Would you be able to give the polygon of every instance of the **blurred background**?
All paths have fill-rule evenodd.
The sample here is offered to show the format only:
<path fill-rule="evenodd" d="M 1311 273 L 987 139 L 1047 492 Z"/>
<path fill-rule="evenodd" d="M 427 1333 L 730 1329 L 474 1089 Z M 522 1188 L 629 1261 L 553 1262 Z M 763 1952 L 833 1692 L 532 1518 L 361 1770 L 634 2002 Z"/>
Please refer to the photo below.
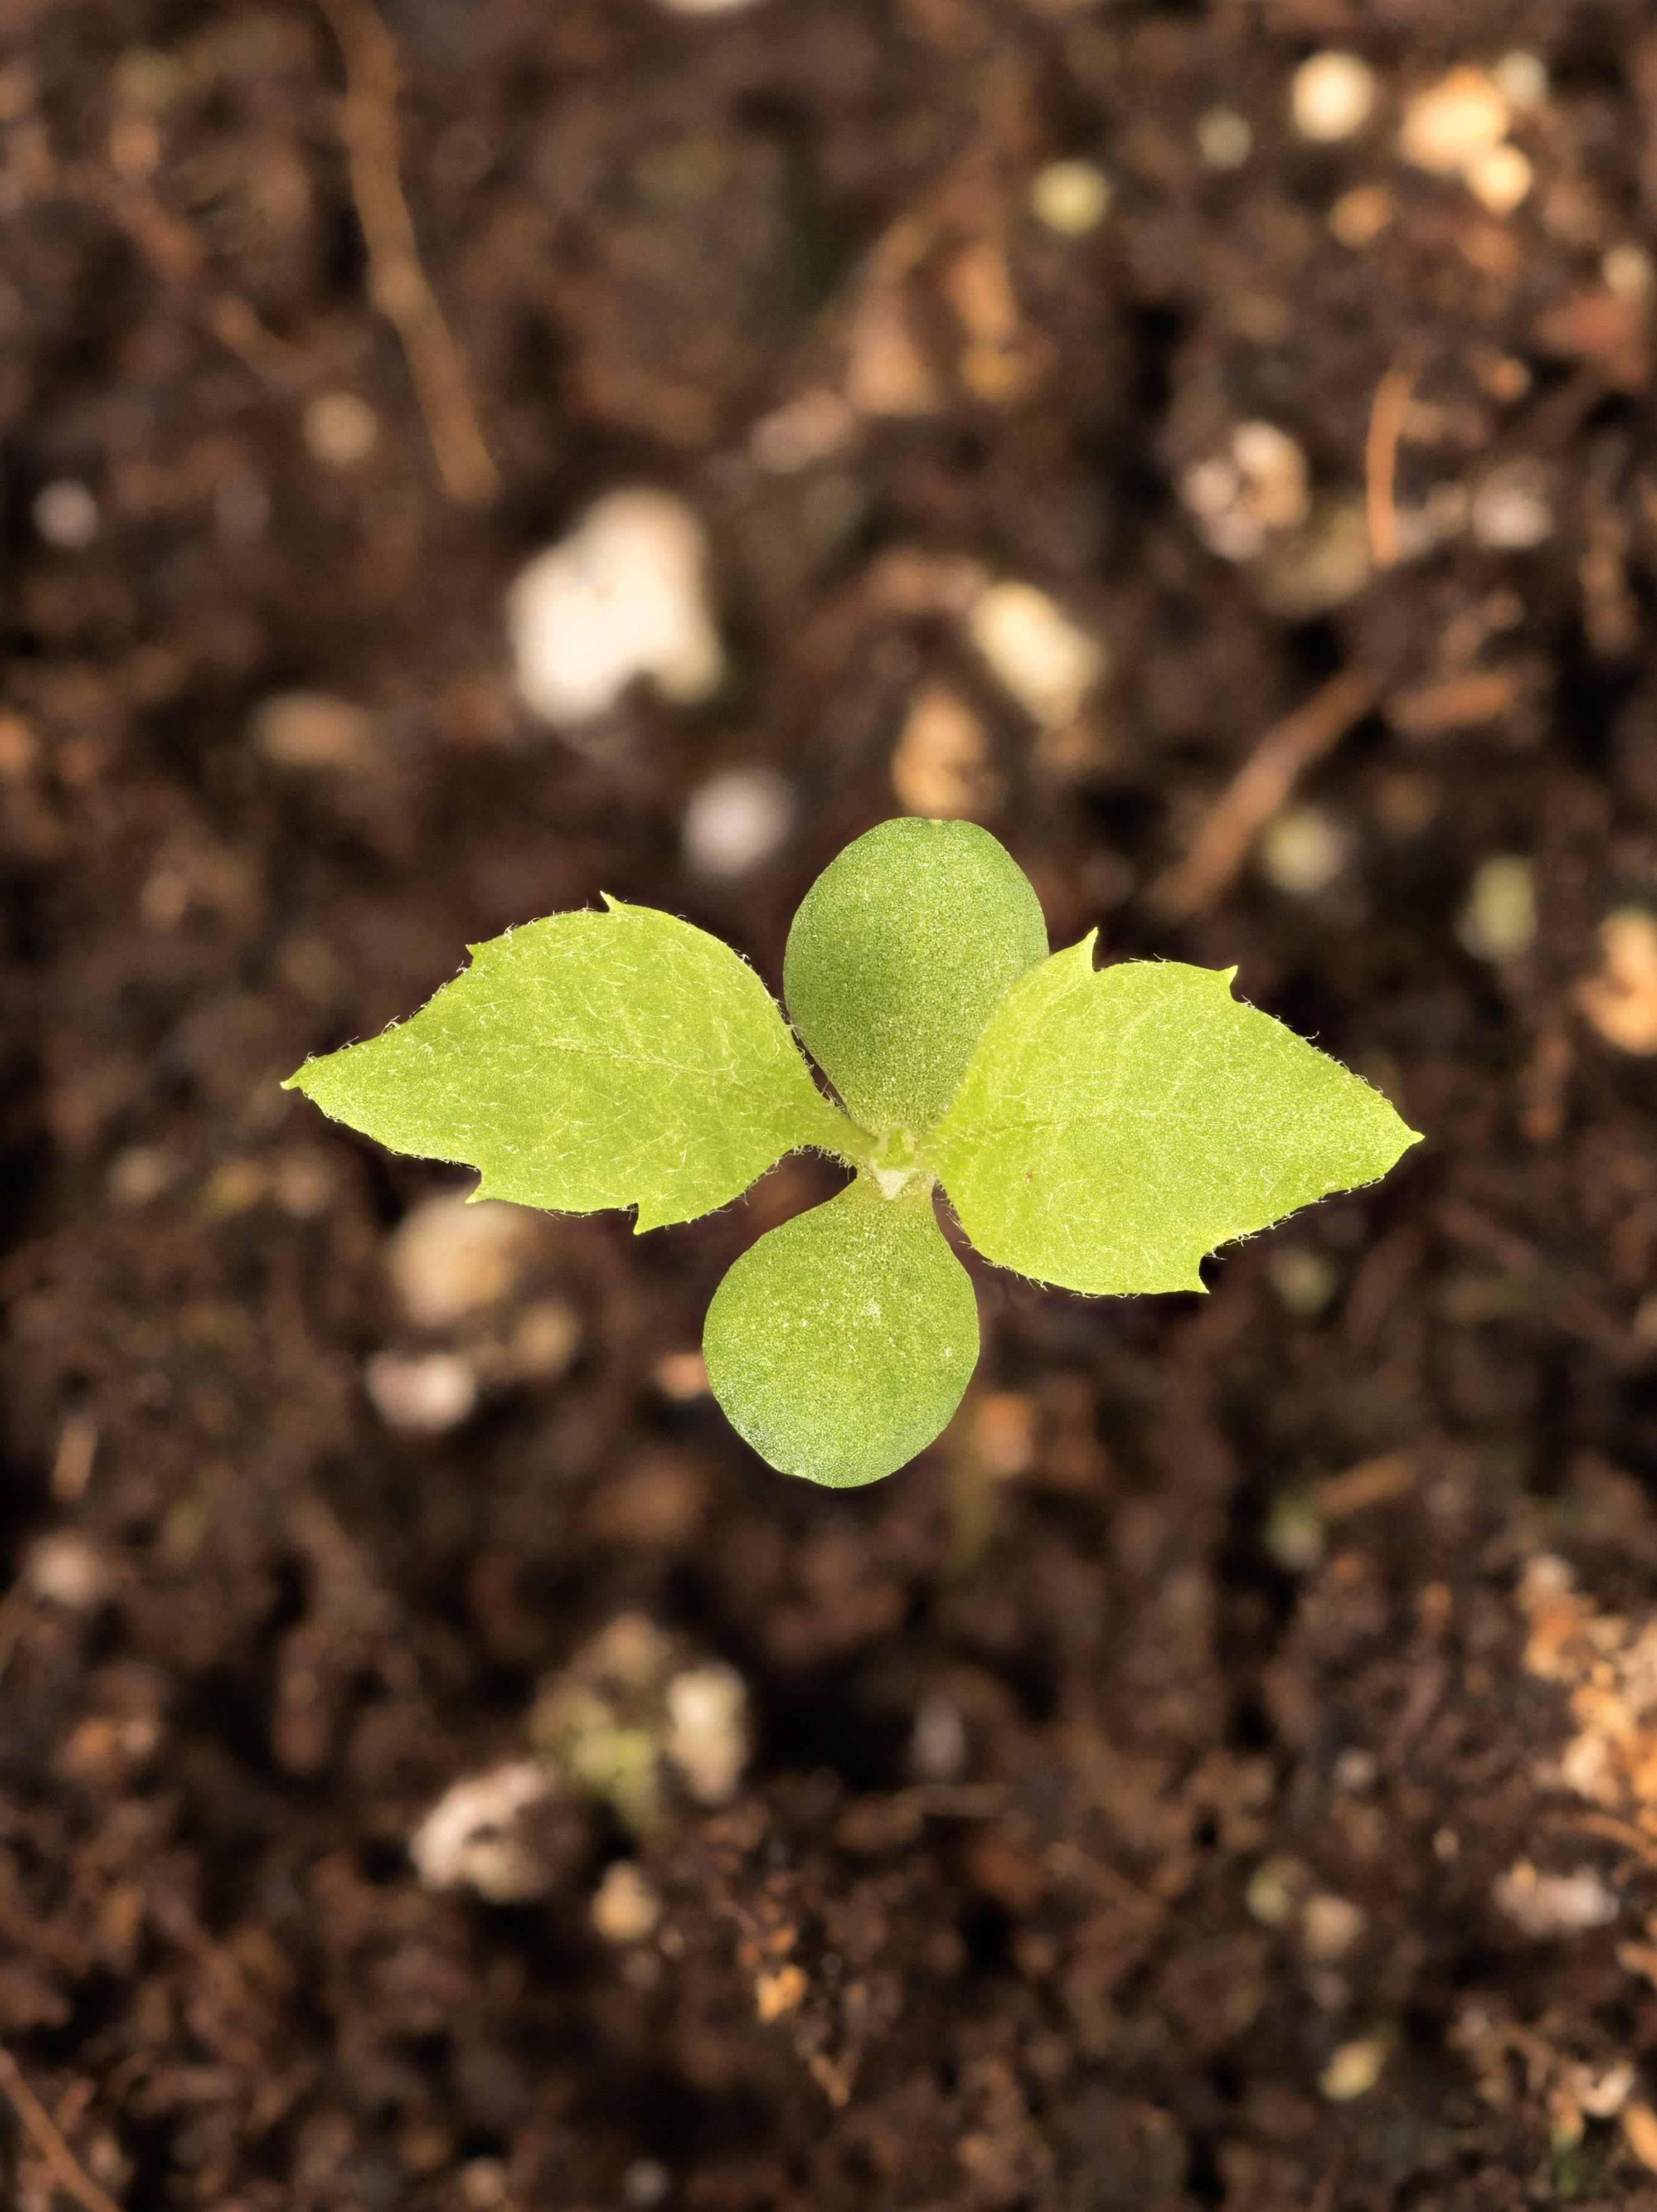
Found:
<path fill-rule="evenodd" d="M 0 1204 L 5 1478 L 0 1504 L 0 2064 L 7 2203 L 144 2212 L 1390 2212 L 1657 2204 L 1657 702 L 1653 662 L 1657 30 L 1642 0 L 11 0 L 0 28 Z M 1240 968 L 1237 988 L 1380 1085 L 1428 1139 L 1381 1188 L 1328 1204 L 1211 1264 L 1210 1297 L 1088 1303 L 978 1267 L 986 1358 L 940 1445 L 871 1491 L 829 1495 L 762 1468 L 713 1407 L 697 1349 L 707 1299 L 734 1255 L 830 1185 L 790 1163 L 718 1218 L 634 1241 L 628 1223 L 462 1206 L 467 1177 L 379 1154 L 277 1087 L 298 1062 L 410 1012 L 488 935 L 605 891 L 681 913 L 737 945 L 774 988 L 794 905 L 847 838 L 901 811 L 978 819 L 1029 869 L 1058 943 Z"/>

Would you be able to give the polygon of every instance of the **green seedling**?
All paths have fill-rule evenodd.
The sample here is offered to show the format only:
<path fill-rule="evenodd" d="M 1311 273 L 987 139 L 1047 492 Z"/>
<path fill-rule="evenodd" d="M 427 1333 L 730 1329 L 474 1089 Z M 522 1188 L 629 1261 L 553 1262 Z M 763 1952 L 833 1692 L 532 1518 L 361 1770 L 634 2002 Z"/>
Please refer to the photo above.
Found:
<path fill-rule="evenodd" d="M 1328 1194 L 1378 1180 L 1416 1139 L 1383 1096 L 1266 1015 L 1232 998 L 1232 972 L 1157 961 L 1095 967 L 1093 935 L 1052 956 L 1033 887 L 997 840 L 968 823 L 895 819 L 858 839 L 818 878 L 795 916 L 783 976 L 792 1030 L 753 969 L 713 937 L 660 911 L 618 902 L 535 921 L 471 949 L 471 964 L 414 1017 L 372 1040 L 310 1061 L 289 1080 L 327 1113 L 397 1151 L 470 1164 L 482 1176 L 475 1195 L 574 1213 L 633 1206 L 637 1231 L 690 1219 L 728 1204 L 791 1150 L 827 1152 L 856 1172 L 840 1194 L 763 1235 L 730 1269 L 712 1302 L 704 1338 L 710 1385 L 733 1426 L 775 1468 L 835 1487 L 857 1486 L 892 1473 L 936 1438 L 958 1406 L 979 1354 L 973 1284 L 937 1218 L 939 1189 L 983 1258 L 1047 1284 L 1096 1295 L 1201 1291 L 1204 1256 Z M 818 1087 L 802 1044 L 839 1096 Z"/>

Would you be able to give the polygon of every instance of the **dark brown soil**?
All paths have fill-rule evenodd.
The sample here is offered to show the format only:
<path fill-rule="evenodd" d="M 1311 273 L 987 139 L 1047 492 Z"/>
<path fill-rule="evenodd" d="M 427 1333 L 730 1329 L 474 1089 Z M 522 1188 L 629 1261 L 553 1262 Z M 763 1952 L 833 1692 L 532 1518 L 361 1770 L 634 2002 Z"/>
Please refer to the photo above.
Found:
<path fill-rule="evenodd" d="M 1641 1650 L 1657 1577 L 1654 1069 L 1581 1011 L 1606 914 L 1657 902 L 1657 454 L 1644 241 L 1657 225 L 1657 20 L 1640 1 L 777 0 L 699 19 L 638 0 L 397 0 L 410 204 L 503 489 L 481 507 L 446 497 L 398 337 L 371 307 L 326 19 L 299 0 L 9 0 L 0 33 L 0 572 L 6 1596 L 0 1607 L 0 2038 L 89 2176 L 130 2212 L 591 2212 L 617 2206 L 847 2212 L 1388 2212 L 1657 2204 L 1657 1744 Z M 373 1353 L 448 1346 L 403 1317 L 383 1261 L 405 1209 L 456 1179 L 355 1144 L 276 1085 L 302 1058 L 411 1010 L 482 936 L 607 890 L 691 915 L 778 977 L 792 906 L 844 839 L 895 809 L 889 763 L 914 698 L 944 684 L 988 733 L 979 808 L 1038 880 L 1057 943 L 1101 923 L 1108 951 L 1240 965 L 1239 988 L 1385 1085 L 1428 1139 L 1394 1177 L 1217 1261 L 1211 1297 L 1087 1304 L 980 1271 L 987 1351 L 976 1394 L 942 1447 L 866 1493 L 822 1494 L 763 1468 L 680 1379 L 722 1267 L 816 1184 L 789 1166 L 719 1218 L 635 1242 L 621 1218 L 548 1223 L 520 1288 L 464 1340 L 487 1384 L 472 1419 L 433 1439 L 388 1428 L 362 1387 Z M 569 1793 L 525 1825 L 544 1893 L 507 1905 L 421 1885 L 408 1840 L 451 1784 L 528 1756 L 530 1707 L 628 1613 L 743 1674 L 756 1734 L 746 1781 L 721 1812 L 675 1801 L 643 1841 Z M 500 623 L 504 585 L 602 489 L 643 481 L 682 492 L 711 530 L 732 678 L 700 709 L 636 695 L 580 748 L 537 732 L 514 700 Z M 1300 787 L 1347 842 L 1332 882 L 1296 896 L 1251 864 L 1203 915 L 1174 927 L 1150 894 L 1265 732 L 1344 668 L 1368 673 L 1379 702 Z M 1513 127 L 1535 182 L 1509 215 L 1395 155 L 1403 102 L 1448 70 L 1521 49 L 1546 61 L 1552 87 Z M 965 641 L 961 562 L 1039 585 L 1108 643 L 1114 672 L 1080 720 L 1040 736 Z M 1314 520 L 1241 562 L 1211 551 L 1181 485 L 1260 420 L 1303 450 Z M 680 858 L 686 798 L 713 767 L 758 763 L 793 781 L 799 826 L 752 877 L 697 879 Z M 756 459 L 756 422 L 863 375 L 881 327 L 901 331 L 916 410 L 841 421 L 839 448 L 789 473 Z M 1407 380 L 1394 501 L 1441 534 L 1370 577 L 1351 572 L 1387 374 Z M 1320 46 L 1359 49 L 1378 72 L 1375 118 L 1332 147 L 1290 128 L 1290 76 Z M 299 690 L 368 708 L 355 759 L 295 766 L 249 737 L 259 702 Z M 1477 871 L 1502 854 L 1534 864 L 1535 942 L 1492 961 L 1457 933 Z M 1066 238 L 1029 212 L 1031 179 L 1060 156 L 1096 160 L 1115 187 L 1104 222 Z M 526 1299 L 580 1315 L 574 1364 L 526 1381 L 509 1356 Z M 374 410 L 379 442 L 350 467 L 318 459 L 307 409 L 345 391 Z M 594 1926 L 605 1867 L 636 1854 L 662 1917 L 631 1942 Z M 7 2123 L 0 2195 L 25 2212 L 58 2203 L 40 2131 Z M 39 492 L 69 481 L 93 495 L 98 534 L 73 538 Z"/>

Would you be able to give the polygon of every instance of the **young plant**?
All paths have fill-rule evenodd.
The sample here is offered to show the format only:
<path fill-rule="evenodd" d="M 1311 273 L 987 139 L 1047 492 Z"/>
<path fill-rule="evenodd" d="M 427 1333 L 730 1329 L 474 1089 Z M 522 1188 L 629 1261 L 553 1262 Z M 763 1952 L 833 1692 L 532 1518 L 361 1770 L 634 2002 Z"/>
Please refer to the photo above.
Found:
<path fill-rule="evenodd" d="M 471 949 L 471 964 L 413 1018 L 374 1039 L 310 1061 L 288 1081 L 329 1114 L 397 1151 L 470 1164 L 482 1176 L 475 1195 L 575 1213 L 634 1206 L 637 1232 L 695 1218 L 731 1201 L 790 1150 L 822 1151 L 856 1171 L 840 1194 L 767 1233 L 731 1267 L 712 1302 L 704 1336 L 710 1384 L 733 1426 L 775 1468 L 832 1486 L 856 1486 L 894 1472 L 938 1436 L 960 1402 L 979 1353 L 975 1295 L 936 1217 L 939 1188 L 983 1258 L 1046 1283 L 1096 1296 L 1200 1290 L 1204 1255 L 1326 1194 L 1379 1179 L 1416 1139 L 1382 1096 L 1269 1017 L 1232 999 L 1230 972 L 1154 961 L 1095 968 L 1093 934 L 1052 957 L 1033 887 L 997 840 L 971 823 L 898 818 L 878 825 L 841 853 L 809 891 L 789 933 L 783 979 L 792 1030 L 755 972 L 718 939 L 661 911 L 618 902 L 535 921 Z M 815 1081 L 798 1036 L 838 1093 L 837 1105 Z"/>

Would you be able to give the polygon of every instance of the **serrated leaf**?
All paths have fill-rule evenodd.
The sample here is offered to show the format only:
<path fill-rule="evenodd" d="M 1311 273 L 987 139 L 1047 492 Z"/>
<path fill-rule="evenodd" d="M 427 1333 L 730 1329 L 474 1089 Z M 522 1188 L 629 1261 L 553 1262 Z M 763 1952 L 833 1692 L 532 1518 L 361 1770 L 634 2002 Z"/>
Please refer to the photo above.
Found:
<path fill-rule="evenodd" d="M 968 1236 L 987 1259 L 1049 1283 L 1101 1295 L 1202 1289 L 1199 1262 L 1218 1245 L 1259 1230 L 1319 1197 L 1379 1179 L 1417 1139 L 1383 1097 L 1272 1018 L 1230 996 L 1230 974 L 1171 963 L 1131 963 L 1094 970 L 1091 938 L 1051 957 L 1016 987 L 990 1020 L 960 1091 L 926 1151 Z"/>
<path fill-rule="evenodd" d="M 410 1019 L 373 1039 L 309 1062 L 289 1080 L 327 1113 L 397 1151 L 470 1164 L 483 1176 L 477 1194 L 573 1213 L 636 1205 L 639 1231 L 706 1213 L 736 1197 L 789 1149 L 816 1146 L 838 1151 L 845 1121 L 818 1091 L 779 1010 L 757 975 L 728 946 L 686 922 L 655 910 L 610 902 L 606 911 L 558 914 L 471 948 L 471 965 Z"/>
<path fill-rule="evenodd" d="M 875 1133 L 931 1127 L 953 1097 L 987 1020 L 1011 986 L 1047 953 L 1042 913 L 1028 878 L 998 841 L 974 823 L 901 818 L 885 822 L 854 842 L 818 878 L 796 915 L 785 955 L 785 995 L 794 1025 L 856 1120 Z"/>
<path fill-rule="evenodd" d="M 828 1486 L 854 1487 L 890 1474 L 933 1440 L 955 1412 L 975 1364 L 979 1346 L 976 1304 L 969 1278 L 941 1234 L 929 1188 L 916 1183 L 891 1200 L 861 1176 L 836 1198 L 769 1232 L 731 1266 L 712 1303 L 703 1340 L 710 1384 L 731 1424 L 771 1466 Z"/>

